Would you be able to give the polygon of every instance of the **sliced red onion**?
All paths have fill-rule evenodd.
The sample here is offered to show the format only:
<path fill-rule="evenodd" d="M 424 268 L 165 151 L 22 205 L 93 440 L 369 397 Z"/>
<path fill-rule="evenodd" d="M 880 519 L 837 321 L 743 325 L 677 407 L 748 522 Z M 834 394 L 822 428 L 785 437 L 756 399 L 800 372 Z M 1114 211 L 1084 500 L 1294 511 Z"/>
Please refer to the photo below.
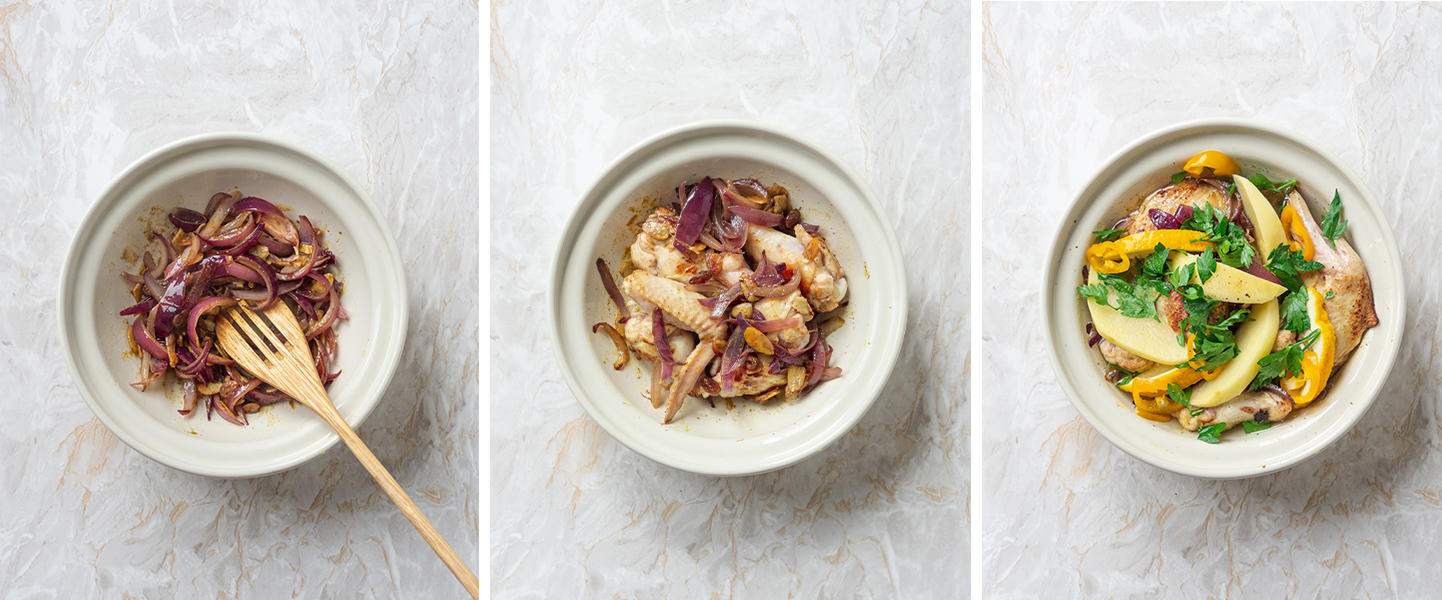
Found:
<path fill-rule="evenodd" d="M 774 352 L 773 356 L 780 362 L 785 362 L 790 365 L 805 366 L 806 364 L 803 360 L 779 345 L 774 345 Z"/>
<path fill-rule="evenodd" d="M 1093 347 L 1100 342 L 1101 338 L 1100 334 L 1095 329 L 1094 324 L 1089 322 L 1085 327 L 1085 331 L 1088 336 L 1088 346 Z"/>
<path fill-rule="evenodd" d="M 265 300 L 258 306 L 245 305 L 247 309 L 258 312 L 268 309 L 276 300 L 279 294 L 277 276 L 273 269 L 267 264 L 249 255 L 245 254 L 235 257 L 236 262 L 251 269 L 260 275 L 263 279 L 267 295 Z"/>
<path fill-rule="evenodd" d="M 170 222 L 181 230 L 191 234 L 208 221 L 204 215 L 196 211 L 183 207 L 177 207 L 169 216 Z"/>
<path fill-rule="evenodd" d="M 194 344 L 199 338 L 196 328 L 199 318 L 211 310 L 221 307 L 233 305 L 237 303 L 236 298 L 217 296 L 201 299 L 191 310 L 187 320 L 187 334 Z"/>
<path fill-rule="evenodd" d="M 776 286 L 758 286 L 751 291 L 753 295 L 760 297 L 774 298 L 788 296 L 799 289 L 801 278 L 793 276 L 789 282 Z"/>
<path fill-rule="evenodd" d="M 242 426 L 248 425 L 248 421 L 245 417 L 243 412 L 238 415 L 232 412 L 223 401 L 217 400 L 215 396 L 210 396 L 210 408 L 221 415 L 223 419 L 234 424 Z"/>
<path fill-rule="evenodd" d="M 268 213 L 259 213 L 260 221 L 265 232 L 280 242 L 286 243 L 292 248 L 300 243 L 297 229 L 294 223 L 288 218 Z M 280 256 L 287 256 L 291 252 L 287 251 Z"/>
<path fill-rule="evenodd" d="M 278 217 L 285 218 L 284 214 L 278 207 L 266 200 L 257 197 L 249 196 L 241 199 L 235 203 L 231 209 L 232 213 L 255 212 L 267 213 Z"/>
<path fill-rule="evenodd" d="M 765 227 L 775 227 L 782 224 L 784 217 L 775 213 L 765 211 L 752 208 L 738 204 L 732 204 L 728 210 L 750 223 Z"/>
<path fill-rule="evenodd" d="M 156 277 L 152 275 L 149 271 L 142 272 L 142 280 L 152 297 L 158 299 L 164 295 L 165 289 Z"/>
<path fill-rule="evenodd" d="M 221 193 L 212 197 L 211 202 L 215 207 L 207 207 L 208 222 L 196 231 L 197 235 L 206 238 L 213 236 L 225 223 L 233 205 L 239 200 L 235 195 L 225 194 L 223 199 Z"/>
<path fill-rule="evenodd" d="M 261 245 L 266 247 L 270 254 L 282 258 L 291 256 L 295 250 L 293 244 L 289 244 L 275 239 L 269 235 L 262 234 L 257 237 L 257 242 Z"/>
<path fill-rule="evenodd" d="M 152 326 L 157 338 L 166 338 L 174 328 L 175 321 L 184 303 L 185 295 L 185 281 L 183 277 L 177 277 L 169 282 L 155 310 L 155 321 Z"/>
<path fill-rule="evenodd" d="M 143 316 L 137 316 L 133 323 L 131 330 L 132 337 L 140 348 L 156 358 L 168 361 L 169 356 L 166 348 L 162 345 L 153 337 L 145 326 Z"/>
<path fill-rule="evenodd" d="M 688 247 L 696 242 L 710 212 L 713 200 L 714 189 L 710 177 L 705 177 L 702 182 L 693 188 L 682 209 L 676 231 L 676 240 Z"/>
<path fill-rule="evenodd" d="M 122 310 L 119 314 L 122 316 L 129 316 L 138 314 L 147 313 L 153 309 L 158 302 L 158 301 L 153 298 L 144 301 Z"/>
<path fill-rule="evenodd" d="M 191 242 L 166 268 L 163 275 L 163 279 L 170 280 L 175 278 L 182 273 L 191 265 L 201 260 L 202 256 L 201 240 L 195 236 L 191 236 Z"/>
<path fill-rule="evenodd" d="M 319 319 L 315 325 L 306 335 L 306 339 L 311 339 L 322 332 L 330 328 L 336 322 L 338 315 L 342 312 L 336 289 L 333 287 L 331 290 L 329 306 L 324 315 Z"/>
<path fill-rule="evenodd" d="M 1274 283 L 1281 285 L 1279 278 L 1264 266 L 1264 257 L 1259 253 L 1254 253 L 1252 262 L 1248 267 L 1243 270 L 1253 275 Z"/>
<path fill-rule="evenodd" d="M 624 315 L 628 313 L 624 299 L 604 259 L 598 258 L 596 264 L 604 287 L 607 293 L 620 312 Z"/>
<path fill-rule="evenodd" d="M 757 197 L 770 200 L 770 194 L 766 189 L 758 180 L 750 178 L 744 178 L 731 181 L 730 184 L 738 193 L 744 196 Z"/>
<path fill-rule="evenodd" d="M 264 283 L 265 279 L 255 270 L 243 265 L 232 263 L 223 264 L 224 274 L 246 281 L 253 283 Z"/>
<path fill-rule="evenodd" d="M 190 379 L 182 380 L 183 400 L 183 408 L 177 412 L 182 415 L 187 415 L 196 407 L 197 395 L 196 383 Z"/>
<path fill-rule="evenodd" d="M 716 320 L 723 319 L 730 306 L 742 293 L 742 286 L 738 283 L 719 295 L 713 298 L 706 298 L 699 301 L 702 305 L 712 309 L 710 316 L 711 319 Z"/>
<path fill-rule="evenodd" d="M 790 318 L 761 321 L 753 321 L 751 325 L 763 333 L 767 333 L 801 325 L 804 321 L 798 316 L 788 317 Z"/>
<path fill-rule="evenodd" d="M 262 392 L 258 388 L 252 390 L 246 394 L 246 397 L 254 401 L 261 406 L 268 406 L 289 399 L 289 397 L 279 393 L 272 394 L 267 392 Z"/>
<path fill-rule="evenodd" d="M 292 271 L 286 270 L 277 274 L 278 279 L 287 281 L 300 279 L 310 273 L 315 268 L 316 257 L 320 252 L 314 236 L 314 229 L 307 217 L 300 215 L 299 220 L 300 224 L 299 229 L 300 241 L 310 246 L 311 250 L 306 262 L 303 266 Z"/>
<path fill-rule="evenodd" d="M 839 367 L 826 368 L 822 375 L 820 381 L 827 381 L 839 378 L 842 374 L 842 369 Z"/>
<path fill-rule="evenodd" d="M 244 253 L 257 244 L 261 235 L 261 230 L 257 227 L 252 226 L 248 235 L 242 240 L 227 248 L 217 248 L 216 251 L 222 255 L 235 256 Z"/>
<path fill-rule="evenodd" d="M 259 229 L 251 215 L 243 215 L 225 223 L 219 231 L 208 235 L 202 232 L 197 232 L 196 236 L 215 247 L 229 247 L 243 242 Z"/>
<path fill-rule="evenodd" d="M 1149 210 L 1148 215 L 1154 226 L 1160 230 L 1169 230 L 1182 229 L 1185 222 L 1192 217 L 1194 210 L 1191 205 L 1185 205 L 1178 208 L 1175 214 L 1166 212 L 1162 210 L 1154 208 Z"/>
<path fill-rule="evenodd" d="M 811 358 L 810 371 L 806 385 L 804 387 L 808 389 L 820 382 L 826 368 L 827 358 L 828 353 L 827 349 L 827 345 L 824 341 L 824 335 L 820 335 L 816 344 L 812 347 L 811 354 Z"/>
<path fill-rule="evenodd" d="M 675 362 L 665 332 L 663 313 L 660 308 L 656 308 L 652 315 L 654 343 L 662 368 L 661 376 L 663 380 L 671 377 Z"/>
<path fill-rule="evenodd" d="M 779 272 L 777 265 L 769 262 L 767 254 L 763 251 L 761 260 L 753 274 L 753 282 L 760 286 L 777 286 L 786 282 L 786 278 Z"/>
<path fill-rule="evenodd" d="M 725 351 L 721 359 L 719 377 L 723 390 L 730 391 L 733 387 L 738 367 L 745 363 L 745 358 L 751 350 L 749 345 L 745 342 L 743 333 L 746 327 L 738 321 L 738 326 L 734 327 Z"/>

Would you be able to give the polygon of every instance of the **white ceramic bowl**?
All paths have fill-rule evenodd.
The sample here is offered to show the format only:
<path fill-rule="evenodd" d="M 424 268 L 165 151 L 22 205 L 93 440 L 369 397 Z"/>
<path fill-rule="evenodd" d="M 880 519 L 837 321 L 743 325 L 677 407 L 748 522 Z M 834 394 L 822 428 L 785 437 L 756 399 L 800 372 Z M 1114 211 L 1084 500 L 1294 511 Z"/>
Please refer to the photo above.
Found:
<path fill-rule="evenodd" d="M 1060 383 L 1081 414 L 1108 440 L 1135 458 L 1176 473 L 1207 478 L 1241 478 L 1279 471 L 1315 455 L 1347 432 L 1371 405 L 1390 371 L 1399 348 L 1405 316 L 1405 287 L 1398 248 L 1384 212 L 1353 170 L 1332 153 L 1306 138 L 1267 124 L 1247 120 L 1217 119 L 1186 122 L 1157 131 L 1132 143 L 1111 157 L 1076 197 L 1061 224 L 1048 259 L 1042 290 L 1047 346 Z M 1084 326 L 1090 319 L 1085 305 L 1074 290 L 1080 284 L 1085 250 L 1094 240 L 1091 231 L 1109 227 L 1177 173 L 1186 159 L 1203 150 L 1220 150 L 1237 161 L 1246 175 L 1260 170 L 1275 180 L 1299 179 L 1301 193 L 1319 218 L 1338 189 L 1349 225 L 1345 236 L 1365 262 L 1374 292 L 1379 325 L 1367 332 L 1350 360 L 1332 376 L 1326 397 L 1267 430 L 1253 435 L 1231 430 L 1219 444 L 1203 444 L 1174 421 L 1160 425 L 1134 415 L 1130 397 L 1104 380 L 1104 362 L 1097 351 L 1086 346 Z"/>
<path fill-rule="evenodd" d="M 180 204 L 200 211 L 215 192 L 235 189 L 291 209 L 289 216 L 306 215 L 326 231 L 327 244 L 336 255 L 345 287 L 343 301 L 350 318 L 337 324 L 339 377 L 328 390 L 341 415 L 354 427 L 359 425 L 377 404 L 398 365 L 405 338 L 408 308 L 404 271 L 395 240 L 378 209 L 359 185 L 332 162 L 295 144 L 271 136 L 243 133 L 216 133 L 184 139 L 151 152 L 121 172 L 94 202 L 73 238 L 63 268 L 57 311 L 67 362 L 79 391 L 97 417 L 126 444 L 152 459 L 180 470 L 211 477 L 254 477 L 287 470 L 321 454 L 340 438 L 307 408 L 279 404 L 251 416 L 249 427 L 236 426 L 217 418 L 208 422 L 202 410 L 183 418 L 179 413 L 178 391 L 153 386 L 143 394 L 128 384 L 138 379 L 139 359 L 127 355 L 126 318 L 117 313 L 134 302 L 120 272 L 136 268 L 120 258 L 126 245 L 144 249 L 144 221 L 153 211 L 161 217 Z"/>
<path fill-rule="evenodd" d="M 831 153 L 794 134 L 759 123 L 719 121 L 692 124 L 665 132 L 636 146 L 611 165 L 586 194 L 569 221 L 553 265 L 548 298 L 552 339 L 565 379 L 583 408 L 611 435 L 631 449 L 662 464 L 700 474 L 729 476 L 761 473 L 791 465 L 817 453 L 855 425 L 880 393 L 898 356 L 907 318 L 906 282 L 899 247 L 887 217 L 863 181 Z M 683 179 L 694 182 L 707 175 L 726 178 L 752 177 L 785 185 L 807 221 L 817 224 L 845 269 L 850 287 L 846 324 L 827 339 L 836 349 L 831 363 L 845 371 L 840 379 L 825 383 L 801 399 L 764 405 L 739 401 L 731 411 L 719 400 L 714 408 L 690 398 L 670 426 L 660 424 L 661 410 L 652 409 L 643 391 L 649 390 L 649 372 L 642 374 L 643 360 L 634 357 L 622 372 L 610 368 L 616 349 L 604 334 L 591 334 L 592 324 L 615 321 L 618 312 L 604 290 L 595 263 L 602 256 L 616 270 L 640 223 L 655 205 L 674 200 L 674 189 Z"/>

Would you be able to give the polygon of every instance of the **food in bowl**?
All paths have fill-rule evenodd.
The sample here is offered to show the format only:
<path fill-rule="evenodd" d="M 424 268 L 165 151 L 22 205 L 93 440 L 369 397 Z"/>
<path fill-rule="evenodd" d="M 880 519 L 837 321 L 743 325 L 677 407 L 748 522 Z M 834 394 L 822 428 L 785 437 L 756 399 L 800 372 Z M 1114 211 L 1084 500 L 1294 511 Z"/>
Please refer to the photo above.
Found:
<path fill-rule="evenodd" d="M 1085 283 L 1076 289 L 1089 308 L 1088 341 L 1110 365 L 1107 378 L 1131 396 L 1138 417 L 1164 423 L 1174 420 L 1204 442 L 1218 443 L 1222 432 L 1240 426 L 1248 433 L 1259 432 L 1324 397 L 1332 373 L 1346 362 L 1368 328 L 1379 324 L 1365 265 L 1346 240 L 1341 195 L 1337 192 L 1320 222 L 1314 219 L 1294 180 L 1274 183 L 1263 173 L 1242 174 L 1239 165 L 1223 152 L 1207 151 L 1195 155 L 1171 181 L 1145 198 L 1140 206 L 1110 228 L 1094 232 L 1098 241 L 1086 250 Z"/>
<path fill-rule="evenodd" d="M 704 176 L 698 183 L 677 186 L 677 204 L 657 207 L 644 221 L 622 264 L 622 283 L 619 287 L 603 257 L 596 261 L 605 289 L 620 313 L 614 326 L 604 321 L 593 326 L 593 332 L 605 330 L 616 346 L 615 370 L 623 369 L 632 351 L 651 364 L 650 403 L 658 409 L 665 394 L 664 423 L 671 423 L 687 395 L 709 400 L 747 398 L 762 405 L 782 395 L 787 398 L 801 397 L 821 383 L 842 376 L 840 367 L 828 367 L 832 350 L 825 337 L 844 322 L 831 314 L 846 305 L 847 281 L 843 267 L 829 248 L 819 227 L 803 221 L 799 209 L 791 206 L 789 192 L 779 185 L 764 186 L 755 179 L 726 180 Z"/>
<path fill-rule="evenodd" d="M 338 276 L 335 256 L 325 245 L 323 237 L 305 215 L 293 220 L 272 202 L 235 191 L 214 194 L 203 213 L 182 206 L 169 213 L 164 233 L 147 227 L 146 238 L 155 245 L 139 258 L 138 272 L 122 274 L 136 303 L 121 311 L 119 315 L 135 317 L 127 327 L 132 351 L 140 358 L 140 381 L 131 384 L 141 391 L 158 382 L 164 385 L 173 380 L 181 385 L 182 405 L 178 412 L 188 416 L 200 403 L 206 405 L 207 419 L 218 413 L 226 422 L 247 426 L 250 414 L 291 398 L 246 372 L 226 354 L 216 338 L 214 318 L 222 307 L 237 305 L 258 312 L 284 301 L 293 311 L 304 330 L 320 378 L 327 386 L 341 374 L 328 371 L 338 349 L 333 325 L 347 316 L 339 300 L 344 287 Z"/>

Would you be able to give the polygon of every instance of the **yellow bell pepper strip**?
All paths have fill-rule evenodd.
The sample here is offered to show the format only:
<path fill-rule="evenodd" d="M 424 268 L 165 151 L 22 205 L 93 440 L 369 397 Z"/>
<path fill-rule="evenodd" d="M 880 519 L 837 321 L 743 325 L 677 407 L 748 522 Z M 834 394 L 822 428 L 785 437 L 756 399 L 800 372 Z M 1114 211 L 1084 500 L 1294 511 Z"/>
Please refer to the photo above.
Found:
<path fill-rule="evenodd" d="M 1137 416 L 1151 421 L 1163 423 L 1171 421 L 1171 416 L 1167 415 L 1152 413 L 1144 411 L 1139 408 L 1135 412 Z"/>
<path fill-rule="evenodd" d="M 1086 255 L 1089 267 L 1098 273 L 1111 274 L 1123 273 L 1130 269 L 1132 258 L 1152 252 L 1158 243 L 1171 250 L 1194 252 L 1203 252 L 1211 243 L 1200 240 L 1207 234 L 1192 230 L 1155 230 L 1131 235 L 1114 241 L 1097 243 L 1088 248 Z"/>
<path fill-rule="evenodd" d="M 1139 397 L 1134 397 L 1134 401 L 1137 411 L 1163 415 L 1171 415 L 1184 407 L 1166 396 L 1158 396 L 1149 398 Z"/>
<path fill-rule="evenodd" d="M 1229 362 L 1209 371 L 1195 371 L 1189 368 L 1187 370 L 1197 374 L 1199 380 L 1211 381 L 1217 378 Z M 1196 353 L 1194 346 L 1195 335 L 1188 334 L 1187 343 L 1188 357 L 1194 357 Z M 1195 360 L 1189 360 L 1187 364 L 1194 365 L 1199 367 L 1205 364 L 1204 362 Z M 1196 381 L 1191 382 L 1196 384 Z"/>
<path fill-rule="evenodd" d="M 1291 239 L 1289 246 L 1292 251 L 1301 251 L 1305 260 L 1313 260 L 1315 253 L 1315 247 L 1309 234 L 1306 230 L 1303 222 L 1296 210 L 1289 204 L 1283 208 L 1280 218 L 1285 230 Z"/>
<path fill-rule="evenodd" d="M 1219 151 L 1209 150 L 1195 155 L 1185 163 L 1183 170 L 1195 177 L 1202 177 L 1206 168 L 1211 168 L 1214 176 L 1223 177 L 1239 174 L 1240 170 L 1238 164 L 1227 155 Z"/>
<path fill-rule="evenodd" d="M 1304 353 L 1302 361 L 1302 374 L 1284 379 L 1282 384 L 1298 407 L 1304 407 L 1317 398 L 1328 383 L 1335 358 L 1336 345 L 1334 332 L 1324 308 L 1324 297 L 1314 288 L 1308 287 L 1307 291 L 1309 295 L 1309 310 L 1312 314 L 1315 325 L 1321 334 L 1313 347 L 1320 345 L 1319 351 L 1308 351 Z"/>
<path fill-rule="evenodd" d="M 1166 371 L 1153 377 L 1143 377 L 1139 375 L 1128 382 L 1118 386 L 1121 390 L 1131 393 L 1135 396 L 1156 396 L 1166 394 L 1168 385 L 1174 383 L 1182 388 L 1186 388 L 1202 380 L 1205 375 L 1190 368 L 1181 368 L 1171 367 Z"/>

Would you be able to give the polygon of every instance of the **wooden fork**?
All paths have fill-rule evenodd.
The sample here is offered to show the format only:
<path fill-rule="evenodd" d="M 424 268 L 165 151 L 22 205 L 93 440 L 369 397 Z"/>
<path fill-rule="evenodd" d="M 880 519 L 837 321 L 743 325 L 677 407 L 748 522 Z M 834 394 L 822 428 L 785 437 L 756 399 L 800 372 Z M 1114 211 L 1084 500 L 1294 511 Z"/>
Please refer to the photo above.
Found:
<path fill-rule="evenodd" d="M 314 411 L 331 426 L 470 594 L 474 599 L 479 597 L 478 580 L 336 410 L 319 379 L 306 338 L 291 310 L 282 302 L 277 301 L 265 311 L 257 312 L 238 307 L 225 308 L 216 322 L 217 338 L 227 354 L 253 375 L 275 387 Z"/>

